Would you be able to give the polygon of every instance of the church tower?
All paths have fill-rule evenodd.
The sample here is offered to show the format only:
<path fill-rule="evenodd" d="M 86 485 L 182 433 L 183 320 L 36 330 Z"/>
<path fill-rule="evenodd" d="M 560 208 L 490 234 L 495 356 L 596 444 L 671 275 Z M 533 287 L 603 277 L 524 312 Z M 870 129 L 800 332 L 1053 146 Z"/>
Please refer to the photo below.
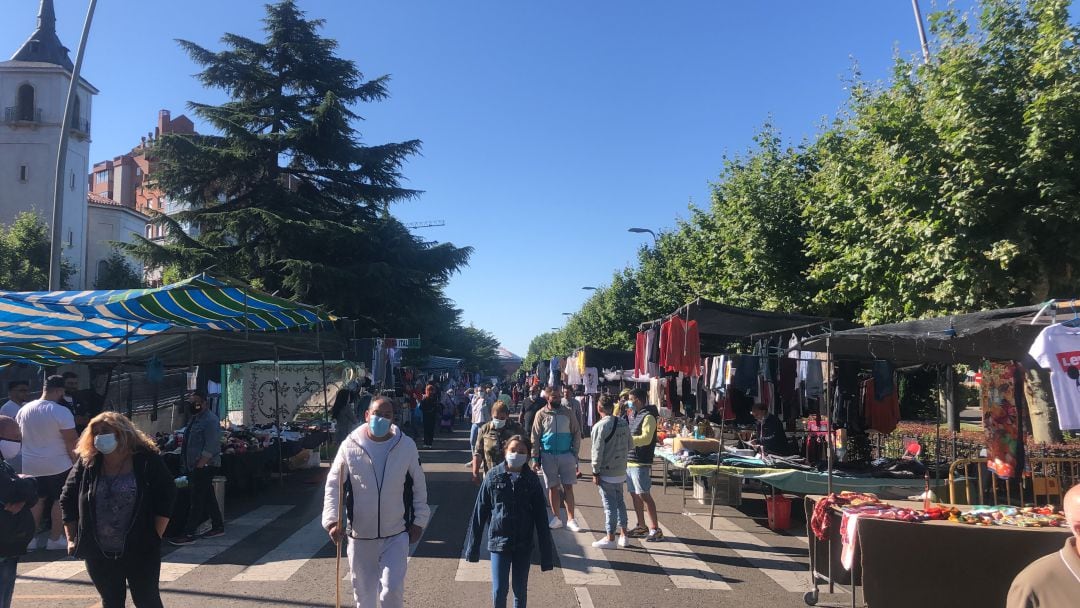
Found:
<path fill-rule="evenodd" d="M 0 107 L 3 111 L 0 126 L 0 223 L 10 224 L 19 213 L 29 211 L 37 213 L 47 224 L 51 222 L 57 149 L 73 64 L 68 50 L 57 37 L 54 0 L 41 0 L 36 29 L 8 61 L 0 61 Z M 99 91 L 86 81 L 81 80 L 76 90 L 76 100 L 66 162 L 66 174 L 63 179 L 63 208 L 62 229 L 63 255 L 77 270 L 69 280 L 69 289 L 84 289 L 85 282 L 89 148 L 90 144 L 92 99 Z"/>

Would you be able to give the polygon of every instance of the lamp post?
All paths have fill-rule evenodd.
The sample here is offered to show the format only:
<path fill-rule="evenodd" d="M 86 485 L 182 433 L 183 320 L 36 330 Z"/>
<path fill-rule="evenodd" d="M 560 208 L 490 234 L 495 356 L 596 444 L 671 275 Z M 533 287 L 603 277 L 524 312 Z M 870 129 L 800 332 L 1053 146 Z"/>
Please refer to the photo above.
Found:
<path fill-rule="evenodd" d="M 560 313 L 564 316 L 572 316 L 573 313 L 567 312 L 562 312 L 564 313 Z"/>
<path fill-rule="evenodd" d="M 924 58 L 924 64 L 928 64 L 930 60 L 930 55 L 926 33 L 919 5 L 918 0 L 912 0 L 912 6 L 917 25 L 921 46 L 922 53 Z"/>
<path fill-rule="evenodd" d="M 583 285 L 582 290 L 594 291 L 598 289 L 597 287 L 591 286 L 584 286 Z"/>
<path fill-rule="evenodd" d="M 66 156 L 73 116 L 77 87 L 81 78 L 81 69 L 86 45 L 96 6 L 98 0 L 90 0 L 75 60 L 67 93 L 66 103 L 58 146 L 54 188 L 49 275 L 49 290 L 61 290 L 62 231 L 64 174 L 66 170 Z"/>
<path fill-rule="evenodd" d="M 656 234 L 652 229 L 633 227 L 628 229 L 628 232 L 638 234 L 646 233 L 651 235 L 654 240 L 654 246 L 658 243 L 658 238 Z"/>

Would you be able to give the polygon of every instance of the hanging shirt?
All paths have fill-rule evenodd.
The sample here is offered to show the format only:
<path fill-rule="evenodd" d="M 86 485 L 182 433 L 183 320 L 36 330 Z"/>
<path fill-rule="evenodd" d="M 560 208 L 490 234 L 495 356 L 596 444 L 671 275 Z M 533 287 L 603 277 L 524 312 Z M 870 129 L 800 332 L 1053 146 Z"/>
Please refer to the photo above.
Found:
<path fill-rule="evenodd" d="M 585 387 L 585 393 L 590 395 L 598 393 L 598 373 L 597 369 L 593 367 L 585 368 L 585 372 L 583 380 Z"/>
<path fill-rule="evenodd" d="M 1059 425 L 1062 430 L 1080 429 L 1080 329 L 1061 324 L 1046 327 L 1036 339 L 1029 351 L 1030 356 L 1042 367 L 1050 370 L 1051 386 L 1057 411 Z"/>

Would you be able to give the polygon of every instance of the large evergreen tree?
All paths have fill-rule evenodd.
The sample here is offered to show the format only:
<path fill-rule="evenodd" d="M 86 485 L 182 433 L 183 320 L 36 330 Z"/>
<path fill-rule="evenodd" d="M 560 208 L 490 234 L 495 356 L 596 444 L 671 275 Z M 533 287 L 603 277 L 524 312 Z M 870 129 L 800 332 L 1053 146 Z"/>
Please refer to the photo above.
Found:
<path fill-rule="evenodd" d="M 213 267 L 213 272 L 241 278 L 266 291 L 327 306 L 331 311 L 365 321 L 369 332 L 412 332 L 415 320 L 443 305 L 442 289 L 449 277 L 467 263 L 471 249 L 422 242 L 389 215 L 389 206 L 419 194 L 401 186 L 401 164 L 420 149 L 419 140 L 364 146 L 354 126 L 356 104 L 386 99 L 388 77 L 365 80 L 353 62 L 336 56 L 337 43 L 319 35 L 322 20 L 307 19 L 292 0 L 285 0 L 267 7 L 264 42 L 227 33 L 222 39 L 224 50 L 215 52 L 187 40 L 179 43 L 202 69 L 197 78 L 208 88 L 223 90 L 230 99 L 221 105 L 188 104 L 194 113 L 214 128 L 214 134 L 164 135 L 152 147 L 158 166 L 153 179 L 170 198 L 188 205 L 187 210 L 172 217 L 157 216 L 154 221 L 167 226 L 168 242 L 159 245 L 144 239 L 128 248 L 149 265 L 174 267 L 187 274 Z M 195 227 L 194 237 L 184 233 L 183 226 Z"/>

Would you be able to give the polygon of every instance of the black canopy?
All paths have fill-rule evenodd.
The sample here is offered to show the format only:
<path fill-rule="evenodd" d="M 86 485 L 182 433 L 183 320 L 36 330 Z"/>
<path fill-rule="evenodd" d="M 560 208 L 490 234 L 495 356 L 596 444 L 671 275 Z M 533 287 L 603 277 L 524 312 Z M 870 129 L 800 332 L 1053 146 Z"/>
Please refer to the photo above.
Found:
<path fill-rule="evenodd" d="M 732 343 L 745 339 L 803 329 L 826 326 L 836 329 L 846 329 L 852 327 L 851 323 L 841 320 L 794 313 L 786 313 L 749 309 L 726 305 L 701 298 L 685 305 L 663 319 L 642 324 L 642 329 L 661 323 L 667 319 L 676 316 L 697 322 L 702 345 L 702 352 L 719 352 Z"/>
<path fill-rule="evenodd" d="M 634 367 L 634 351 L 628 351 L 608 349 L 603 349 L 585 346 L 583 349 L 584 353 L 584 361 L 585 367 L 592 367 L 598 370 L 610 369 L 627 370 L 632 370 Z"/>
<path fill-rule="evenodd" d="M 826 336 L 817 336 L 803 341 L 799 349 L 822 352 L 828 349 L 839 358 L 886 359 L 901 364 L 955 364 L 960 363 L 977 364 L 986 359 L 1023 361 L 1039 332 L 1052 320 L 1052 314 L 1043 314 L 1032 324 L 1038 314 L 1047 309 L 1047 304 L 963 314 L 839 331 Z"/>

